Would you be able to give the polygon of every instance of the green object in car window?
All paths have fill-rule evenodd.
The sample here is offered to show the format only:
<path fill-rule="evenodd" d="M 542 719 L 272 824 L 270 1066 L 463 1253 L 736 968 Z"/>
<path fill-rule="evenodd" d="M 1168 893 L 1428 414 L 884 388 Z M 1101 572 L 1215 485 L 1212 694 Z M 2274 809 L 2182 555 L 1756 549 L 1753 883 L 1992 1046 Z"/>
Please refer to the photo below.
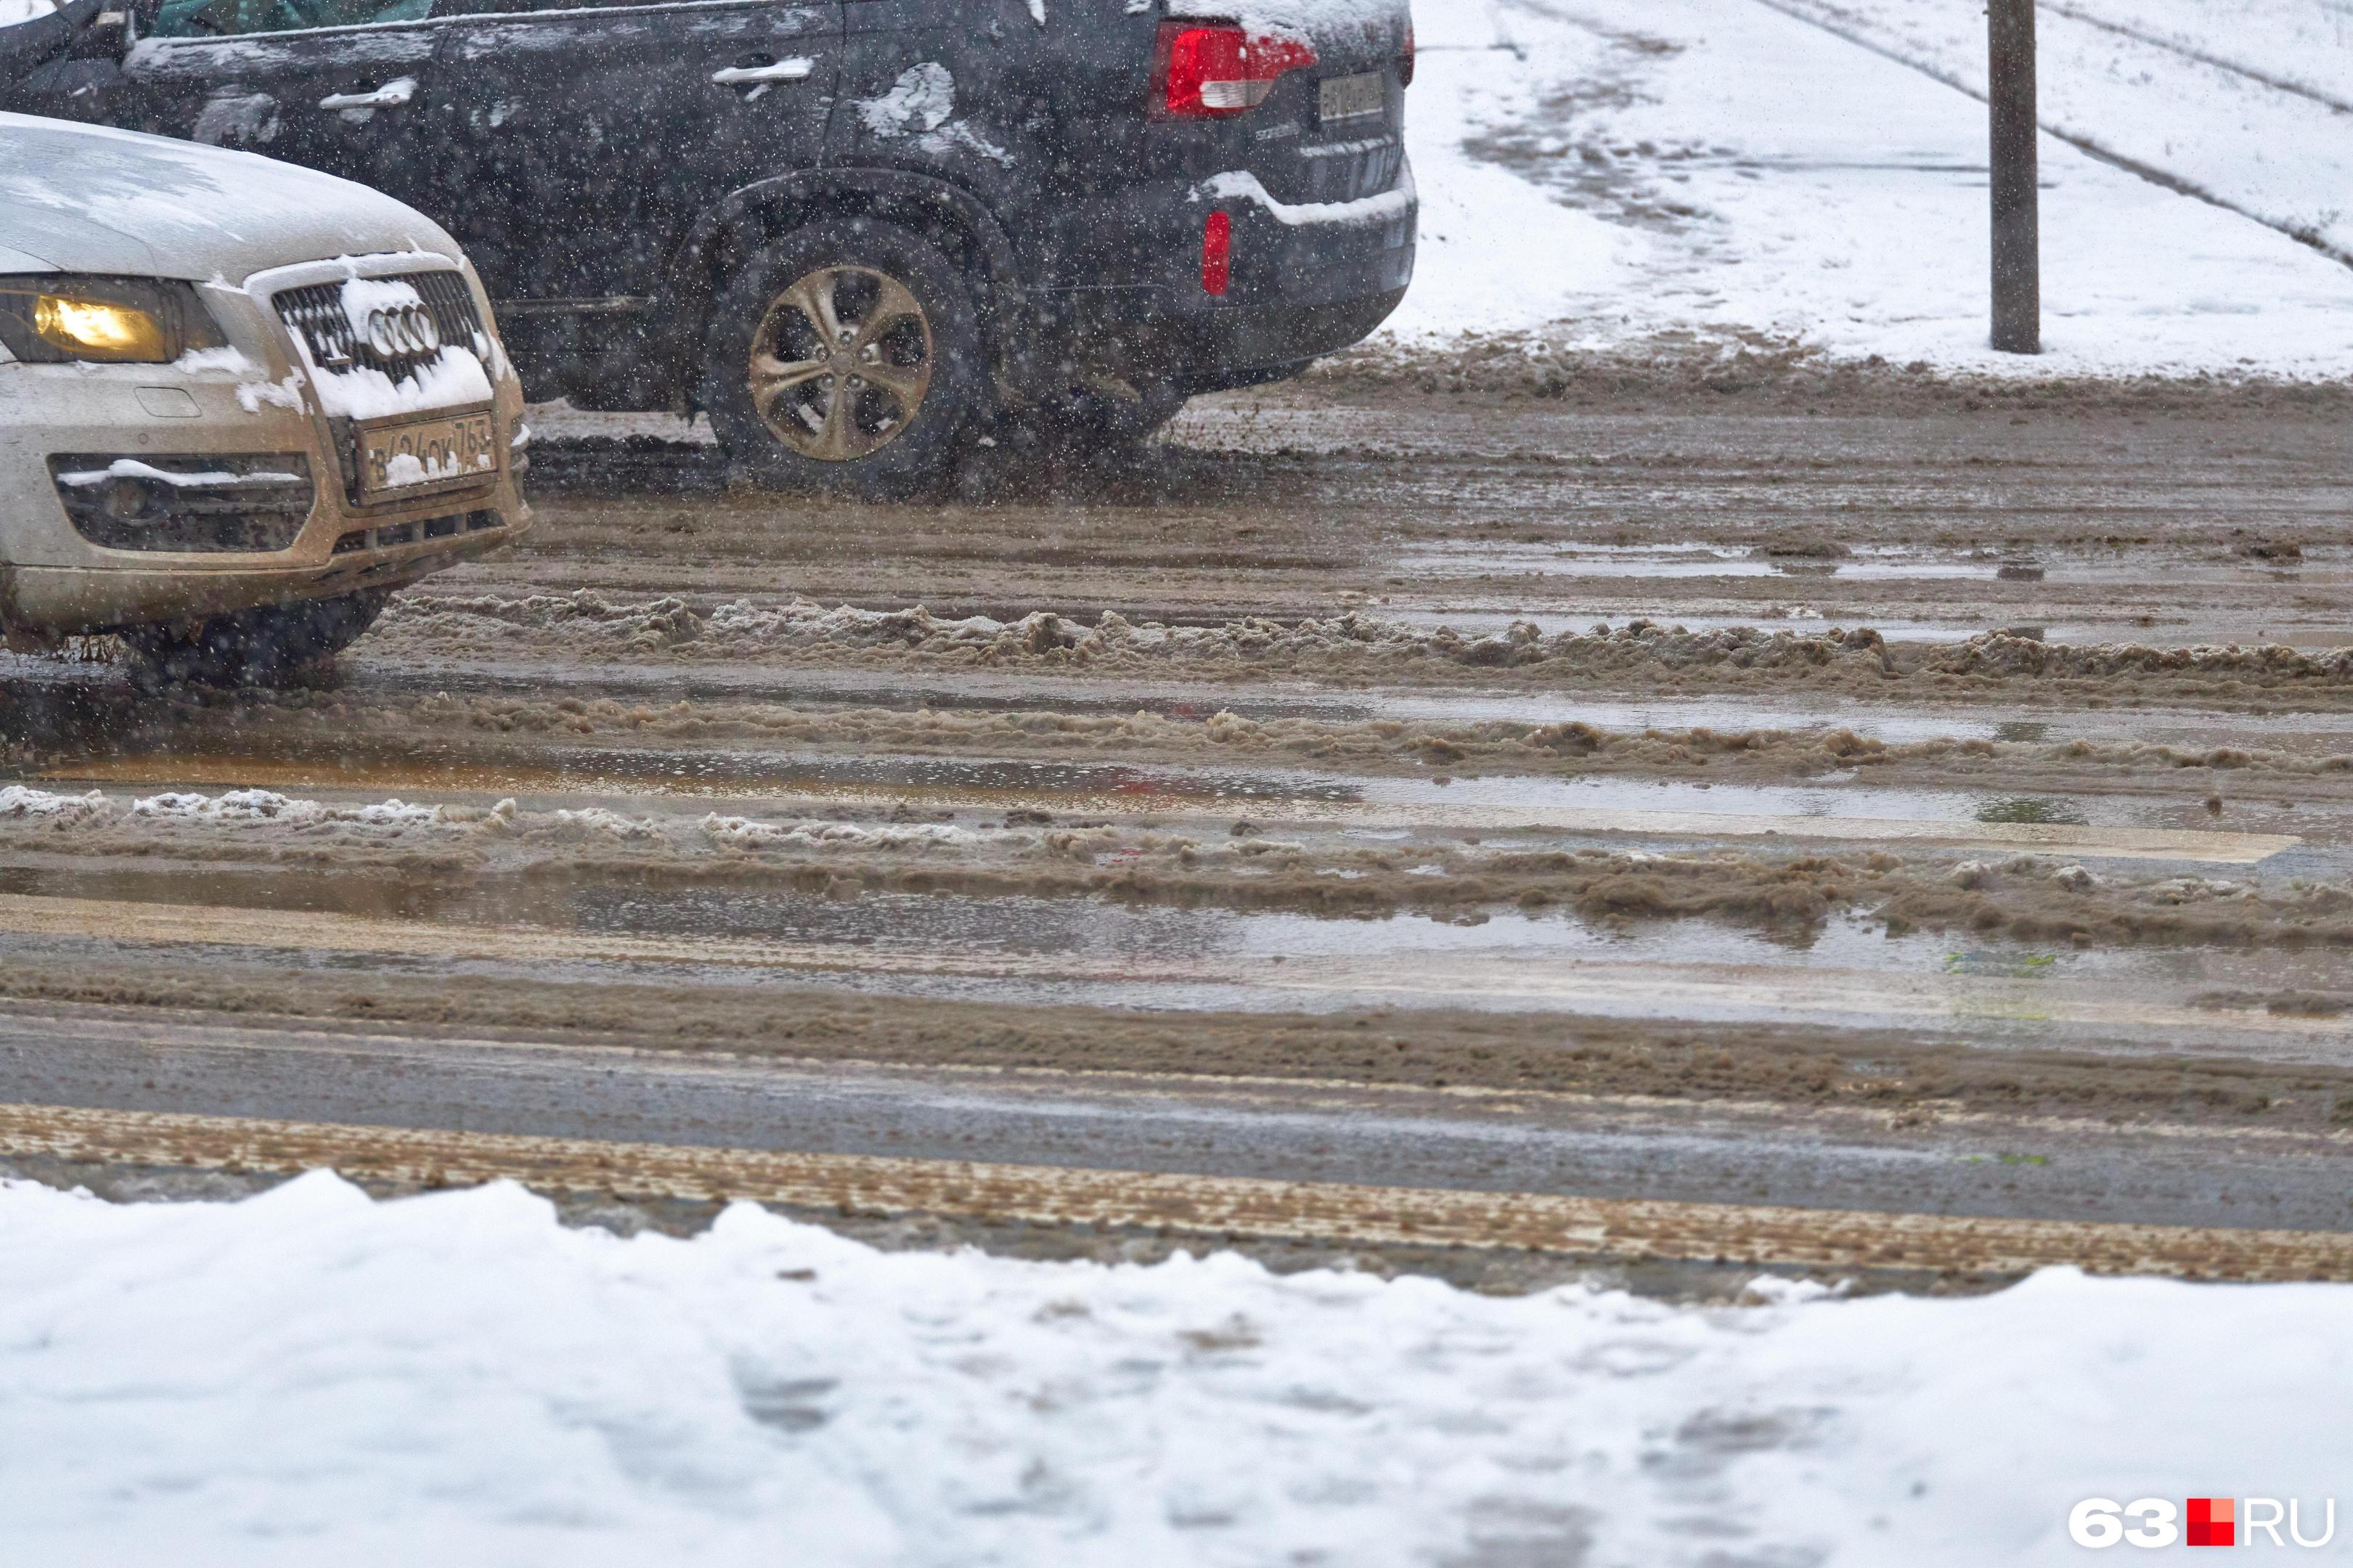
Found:
<path fill-rule="evenodd" d="M 152 36 L 179 37 L 258 34 L 417 20 L 429 16 L 435 0 L 164 0 L 150 30 Z"/>

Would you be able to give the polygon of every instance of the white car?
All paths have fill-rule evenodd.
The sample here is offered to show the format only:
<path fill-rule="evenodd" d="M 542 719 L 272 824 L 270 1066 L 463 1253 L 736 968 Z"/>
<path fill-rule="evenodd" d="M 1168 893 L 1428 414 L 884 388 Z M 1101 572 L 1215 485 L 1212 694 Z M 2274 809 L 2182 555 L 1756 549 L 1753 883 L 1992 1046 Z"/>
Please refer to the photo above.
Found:
<path fill-rule="evenodd" d="M 350 182 L 246 153 L 40 118 L 0 114 L 0 631 L 13 647 L 41 647 L 70 635 L 114 631 L 153 674 L 218 685 L 267 679 L 343 647 L 364 631 L 395 589 L 516 539 L 529 525 L 517 479 L 526 464 L 522 395 L 474 271 L 447 232 L 404 204 Z"/>

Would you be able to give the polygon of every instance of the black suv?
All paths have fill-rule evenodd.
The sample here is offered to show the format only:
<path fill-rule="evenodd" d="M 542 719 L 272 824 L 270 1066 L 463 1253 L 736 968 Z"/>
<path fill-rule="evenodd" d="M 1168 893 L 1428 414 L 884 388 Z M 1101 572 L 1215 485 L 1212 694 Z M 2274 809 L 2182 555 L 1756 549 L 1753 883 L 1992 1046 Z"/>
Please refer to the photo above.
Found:
<path fill-rule="evenodd" d="M 343 175 L 400 197 L 443 223 L 466 245 L 494 298 L 508 347 L 533 394 L 596 409 L 706 409 L 735 464 L 773 482 L 889 493 L 943 472 L 962 445 L 1012 421 L 1120 439 L 1149 432 L 1195 393 L 1277 378 L 1367 334 L 1396 307 L 1412 273 L 1418 205 L 1401 141 L 1402 105 L 1415 58 L 1408 0 L 142 0 L 84 28 L 53 60 L 16 74 L 0 106 L 247 148 Z"/>

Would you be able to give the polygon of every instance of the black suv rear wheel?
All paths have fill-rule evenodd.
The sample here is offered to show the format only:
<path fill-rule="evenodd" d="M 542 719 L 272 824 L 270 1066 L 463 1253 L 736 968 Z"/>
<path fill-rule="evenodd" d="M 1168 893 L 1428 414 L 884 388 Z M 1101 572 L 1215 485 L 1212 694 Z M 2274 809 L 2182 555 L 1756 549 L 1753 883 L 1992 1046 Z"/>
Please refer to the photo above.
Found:
<path fill-rule="evenodd" d="M 897 226 L 869 219 L 828 219 L 788 233 L 751 256 L 728 282 L 717 301 L 707 350 L 704 399 L 717 436 L 738 471 L 755 481 L 792 489 L 883 497 L 909 494 L 947 479 L 989 409 L 990 384 L 976 291 L 959 266 L 929 239 Z"/>

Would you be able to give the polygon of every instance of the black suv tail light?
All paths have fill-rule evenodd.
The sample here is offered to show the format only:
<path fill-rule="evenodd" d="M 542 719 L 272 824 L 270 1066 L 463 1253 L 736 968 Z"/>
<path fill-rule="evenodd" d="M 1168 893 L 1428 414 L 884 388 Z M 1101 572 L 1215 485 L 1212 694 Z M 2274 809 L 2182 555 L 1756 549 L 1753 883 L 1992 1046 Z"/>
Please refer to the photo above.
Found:
<path fill-rule="evenodd" d="M 1250 32 L 1235 23 L 1163 21 L 1156 42 L 1155 70 L 1148 109 L 1155 118 L 1224 118 L 1244 113 L 1265 100 L 1276 81 L 1287 72 L 1314 68 L 1318 58 L 1313 47 L 1302 41 Z"/>
<path fill-rule="evenodd" d="M 1409 87 L 1414 79 L 1417 52 L 1416 37 L 1413 24 L 1409 20 L 1402 50 L 1398 64 L 1400 87 Z"/>

